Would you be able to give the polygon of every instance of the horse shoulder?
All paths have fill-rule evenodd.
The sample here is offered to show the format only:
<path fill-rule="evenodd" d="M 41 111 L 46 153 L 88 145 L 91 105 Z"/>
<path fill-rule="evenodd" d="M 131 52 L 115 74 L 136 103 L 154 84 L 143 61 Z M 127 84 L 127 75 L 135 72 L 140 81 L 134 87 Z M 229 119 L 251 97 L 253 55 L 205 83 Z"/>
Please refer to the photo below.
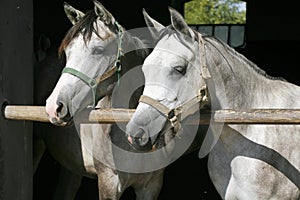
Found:
<path fill-rule="evenodd" d="M 243 199 L 249 197 L 256 199 L 267 199 L 279 197 L 282 199 L 293 196 L 295 200 L 299 194 L 297 179 L 299 178 L 299 172 L 297 175 L 297 169 L 299 170 L 300 164 L 298 160 L 300 149 L 294 146 L 289 148 L 291 141 L 286 138 L 276 137 L 272 131 L 276 130 L 276 126 L 270 126 L 269 135 L 266 126 L 257 125 L 245 126 L 225 126 L 219 140 L 209 156 L 208 167 L 210 176 L 221 196 L 228 199 L 237 198 Z M 247 133 L 257 136 L 248 136 Z M 298 155 L 292 155 L 291 152 L 293 152 Z M 281 135 L 285 134 L 283 130 Z"/>

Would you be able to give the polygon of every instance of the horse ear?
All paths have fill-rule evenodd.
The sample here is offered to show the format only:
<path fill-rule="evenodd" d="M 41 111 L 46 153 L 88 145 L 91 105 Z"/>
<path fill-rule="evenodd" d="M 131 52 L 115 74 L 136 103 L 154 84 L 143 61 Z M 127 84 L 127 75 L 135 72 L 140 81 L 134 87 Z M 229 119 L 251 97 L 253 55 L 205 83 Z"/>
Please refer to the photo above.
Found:
<path fill-rule="evenodd" d="M 80 19 L 84 17 L 85 14 L 82 12 L 74 8 L 70 5 L 68 3 L 64 2 L 64 10 L 66 14 L 66 15 L 73 25 L 77 23 Z"/>
<path fill-rule="evenodd" d="M 195 37 L 195 35 L 191 29 L 189 27 L 180 13 L 174 9 L 170 7 L 169 7 L 171 22 L 174 29 L 178 32 L 193 38 Z"/>
<path fill-rule="evenodd" d="M 111 13 L 99 2 L 97 0 L 93 0 L 94 4 L 94 10 L 96 14 L 100 19 L 102 21 L 107 25 L 114 23 L 115 20 Z"/>
<path fill-rule="evenodd" d="M 163 29 L 164 28 L 165 28 L 164 26 L 155 20 L 151 18 L 148 14 L 144 8 L 143 11 L 142 10 L 144 16 L 145 22 L 149 28 L 149 30 L 153 38 L 157 38 L 159 35 L 159 31 Z"/>

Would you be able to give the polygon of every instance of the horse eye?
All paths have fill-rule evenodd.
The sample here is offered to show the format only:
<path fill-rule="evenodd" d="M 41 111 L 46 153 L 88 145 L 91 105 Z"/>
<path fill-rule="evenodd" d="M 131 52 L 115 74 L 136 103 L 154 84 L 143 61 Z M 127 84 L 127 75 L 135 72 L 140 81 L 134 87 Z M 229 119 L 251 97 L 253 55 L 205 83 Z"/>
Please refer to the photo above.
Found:
<path fill-rule="evenodd" d="M 97 55 L 103 53 L 103 49 L 98 47 L 97 47 L 92 50 L 92 54 Z"/>
<path fill-rule="evenodd" d="M 175 71 L 183 75 L 186 73 L 186 67 L 182 66 L 175 66 L 174 69 Z"/>

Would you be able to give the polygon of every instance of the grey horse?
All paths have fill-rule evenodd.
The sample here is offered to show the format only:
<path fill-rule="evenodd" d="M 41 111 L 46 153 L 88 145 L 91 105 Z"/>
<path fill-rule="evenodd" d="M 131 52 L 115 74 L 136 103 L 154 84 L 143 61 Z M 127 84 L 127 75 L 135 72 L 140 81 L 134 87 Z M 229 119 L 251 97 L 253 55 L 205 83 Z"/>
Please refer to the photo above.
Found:
<path fill-rule="evenodd" d="M 261 108 L 278 109 L 291 109 L 300 108 L 300 87 L 281 79 L 268 76 L 265 72 L 246 58 L 216 38 L 199 33 L 189 28 L 181 15 L 175 10 L 170 7 L 171 26 L 165 27 L 150 17 L 145 13 L 146 20 L 149 27 L 154 27 L 153 35 L 158 35 L 160 39 L 154 49 L 144 62 L 142 69 L 146 80 L 143 95 L 133 117 L 127 126 L 128 139 L 132 144 L 133 138 L 139 137 L 150 140 L 168 125 L 174 131 L 175 139 L 179 133 L 181 137 L 190 133 L 180 128 L 181 116 L 191 115 L 206 105 L 214 109 L 257 109 Z M 203 157 L 209 153 L 208 168 L 210 177 L 221 198 L 230 200 L 235 199 L 300 199 L 300 193 L 300 125 L 240 125 L 220 124 L 211 122 L 209 129 L 199 152 L 199 156 Z M 184 111 L 194 107 L 196 101 L 198 105 L 192 113 Z"/>
<path fill-rule="evenodd" d="M 73 114 L 77 113 L 78 109 L 86 107 L 90 105 L 94 108 L 112 108 L 110 93 L 116 84 L 118 76 L 135 66 L 141 65 L 148 52 L 141 40 L 127 33 L 123 33 L 124 29 L 104 7 L 98 2 L 94 0 L 94 9 L 85 14 L 82 12 L 65 3 L 64 7 L 65 11 L 73 26 L 66 35 L 60 46 L 60 53 L 66 55 L 66 67 L 68 72 L 64 71 L 59 79 L 57 84 L 47 101 L 46 108 L 52 123 L 56 125 L 71 124 L 75 121 L 73 125 L 58 128 L 54 126 L 52 128 L 47 127 L 43 134 L 43 138 L 49 151 L 61 164 L 72 172 L 80 176 L 85 176 L 98 179 L 99 199 L 119 199 L 125 189 L 131 186 L 134 188 L 137 199 L 157 199 L 162 186 L 164 168 L 142 173 L 133 173 L 119 170 L 115 163 L 115 153 L 114 149 L 121 149 L 127 152 L 137 152 L 128 143 L 125 137 L 118 137 L 124 134 L 122 130 L 116 125 L 112 124 L 77 124 Z M 71 72 L 84 73 L 88 76 L 95 75 L 104 79 L 95 89 L 75 75 L 70 73 Z M 132 98 L 135 100 L 130 103 L 131 108 L 137 105 L 137 98 Z M 134 50 L 124 54 L 120 48 L 125 51 L 128 47 Z M 74 104 L 68 104 L 67 100 L 71 100 Z"/>

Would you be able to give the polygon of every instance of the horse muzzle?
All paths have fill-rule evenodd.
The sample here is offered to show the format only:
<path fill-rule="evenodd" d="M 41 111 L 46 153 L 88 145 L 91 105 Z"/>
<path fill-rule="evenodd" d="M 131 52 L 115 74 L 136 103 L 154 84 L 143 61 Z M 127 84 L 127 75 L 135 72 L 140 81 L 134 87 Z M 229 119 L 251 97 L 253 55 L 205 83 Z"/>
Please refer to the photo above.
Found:
<path fill-rule="evenodd" d="M 69 110 L 66 104 L 65 103 L 61 101 L 57 101 L 55 105 L 52 106 L 46 105 L 46 113 L 48 114 L 50 122 L 55 125 L 60 126 L 65 126 L 70 124 L 72 118 L 70 114 Z"/>
<path fill-rule="evenodd" d="M 145 131 L 141 128 L 139 128 L 137 132 L 133 134 L 129 134 L 127 135 L 127 139 L 130 145 L 131 146 L 136 150 L 144 152 L 151 151 L 152 149 L 152 143 L 151 139 Z"/>

